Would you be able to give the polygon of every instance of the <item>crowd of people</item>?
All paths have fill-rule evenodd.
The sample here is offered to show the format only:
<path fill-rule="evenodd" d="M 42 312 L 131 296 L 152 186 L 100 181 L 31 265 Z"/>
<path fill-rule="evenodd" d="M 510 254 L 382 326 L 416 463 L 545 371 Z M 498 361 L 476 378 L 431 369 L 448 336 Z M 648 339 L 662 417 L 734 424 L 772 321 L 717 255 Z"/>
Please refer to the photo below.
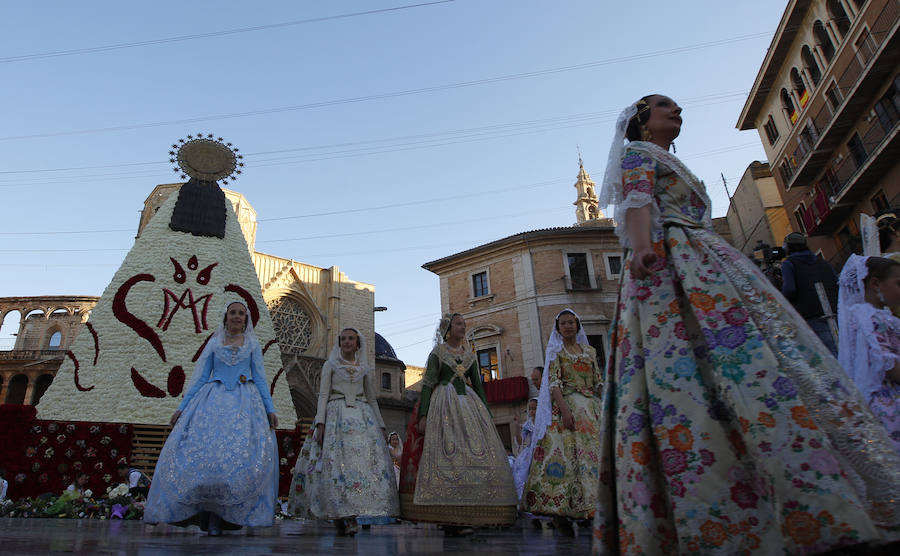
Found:
<path fill-rule="evenodd" d="M 713 232 L 706 186 L 670 151 L 682 125 L 682 107 L 664 95 L 649 95 L 628 106 L 618 118 L 600 196 L 601 206 L 615 205 L 616 232 L 627 254 L 610 331 L 608 361 L 599 361 L 575 310 L 561 310 L 550 329 L 543 365 L 530 374 L 527 413 L 516 456 L 509 456 L 493 423 L 475 354 L 467 339 L 465 319 L 457 313 L 442 316 L 427 361 L 421 394 L 404 435 L 387 431 L 378 406 L 364 336 L 355 328 L 342 329 L 322 370 L 315 423 L 297 458 L 287 508 L 295 517 L 333 521 L 337 535 L 356 535 L 359 526 L 403 520 L 439 524 L 447 536 L 469 535 L 476 527 L 511 526 L 521 515 L 552 524 L 558 535 L 573 536 L 577 525 L 593 527 L 594 551 L 601 554 L 722 553 L 818 553 L 853 545 L 879 546 L 900 540 L 900 318 L 900 244 L 897 214 L 879 221 L 881 235 L 874 253 L 850 257 L 839 276 L 810 250 L 801 234 L 787 236 L 780 291 L 751 261 Z M 261 350 L 243 301 L 228 303 L 221 324 L 202 352 L 156 467 L 143 518 L 147 523 L 197 524 L 212 535 L 243 526 L 272 526 L 277 494 L 276 415 L 264 376 Z"/>

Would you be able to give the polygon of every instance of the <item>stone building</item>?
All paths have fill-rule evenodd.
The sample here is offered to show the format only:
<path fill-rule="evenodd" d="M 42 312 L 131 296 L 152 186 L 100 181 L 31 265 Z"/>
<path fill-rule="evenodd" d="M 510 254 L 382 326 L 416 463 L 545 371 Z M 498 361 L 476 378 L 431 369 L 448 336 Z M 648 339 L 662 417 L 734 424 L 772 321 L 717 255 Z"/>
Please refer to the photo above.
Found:
<path fill-rule="evenodd" d="M 810 248 L 819 252 L 837 268 L 852 252 L 860 250 L 858 223 L 860 213 L 872 214 L 900 202 L 900 143 L 897 138 L 900 127 L 900 41 L 897 31 L 900 20 L 900 4 L 895 0 L 793 0 L 789 1 L 737 123 L 739 130 L 758 130 L 792 227 L 808 235 Z"/>
<path fill-rule="evenodd" d="M 412 404 L 403 397 L 405 365 L 397 357 L 389 342 L 374 331 L 374 286 L 351 279 L 337 267 L 320 268 L 287 258 L 255 251 L 256 212 L 244 196 L 236 191 L 224 190 L 236 213 L 262 288 L 262 294 L 271 314 L 295 408 L 299 417 L 311 419 L 315 413 L 321 367 L 342 328 L 354 326 L 366 337 L 369 350 L 367 357 L 376 364 L 375 384 L 386 422 L 399 427 L 406 422 Z M 8 403 L 36 403 L 58 369 L 66 350 L 99 297 L 30 297 L 26 298 L 0 298 L 0 320 L 16 310 L 22 315 L 16 342 L 11 351 L 0 351 L 0 399 Z M 148 195 L 140 215 L 137 238 L 170 195 L 178 191 L 181 183 L 159 185 Z"/>
<path fill-rule="evenodd" d="M 754 161 L 747 167 L 731 197 L 726 217 L 731 237 L 730 243 L 744 254 L 750 256 L 760 242 L 772 246 L 780 246 L 785 236 L 794 231 L 785 211 L 778 188 L 767 162 Z"/>
<path fill-rule="evenodd" d="M 617 296 L 618 281 L 623 265 L 623 254 L 611 219 L 606 218 L 589 199 L 597 200 L 590 177 L 581 166 L 575 188 L 579 191 L 576 209 L 579 225 L 522 232 L 427 263 L 422 267 L 440 276 L 441 312 L 461 313 L 467 321 L 467 335 L 475 350 L 485 383 L 529 375 L 534 366 L 543 366 L 544 351 L 556 315 L 565 308 L 571 308 L 580 315 L 584 328 L 602 363 L 608 350 L 607 335 Z M 517 435 L 527 396 L 515 403 L 492 404 L 493 419 L 504 441 Z"/>
<path fill-rule="evenodd" d="M 42 296 L 38 297 L 0 297 L 0 319 L 4 332 L 9 328 L 16 327 L 15 342 L 9 349 L 0 351 L 0 403 L 35 405 L 51 383 L 68 347 L 100 298 L 91 296 Z M 18 317 L 18 325 L 13 321 Z"/>

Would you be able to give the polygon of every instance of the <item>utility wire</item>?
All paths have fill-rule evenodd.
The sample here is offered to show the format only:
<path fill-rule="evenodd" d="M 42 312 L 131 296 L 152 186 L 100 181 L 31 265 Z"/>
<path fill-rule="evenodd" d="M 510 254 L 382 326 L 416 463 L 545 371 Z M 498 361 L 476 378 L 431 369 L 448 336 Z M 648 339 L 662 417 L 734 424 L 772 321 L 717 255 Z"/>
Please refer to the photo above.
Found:
<path fill-rule="evenodd" d="M 415 4 L 321 17 L 225 30 L 157 39 L 92 47 L 81 48 L 5 57 L 0 58 L 0 63 L 11 63 L 66 56 L 70 56 L 156 45 L 252 32 L 282 28 L 299 25 L 385 13 L 452 2 L 455 0 L 438 0 L 430 2 Z"/>
<path fill-rule="evenodd" d="M 581 70 L 703 49 L 770 36 L 772 32 L 750 34 L 639 54 L 606 59 L 579 64 L 505 75 L 433 86 L 360 96 L 314 102 L 305 104 L 223 114 L 156 122 L 85 129 L 0 137 L 0 141 L 79 135 L 120 131 L 183 124 L 190 124 L 211 121 L 313 109 L 345 104 L 365 102 L 482 85 L 537 77 L 554 74 Z"/>

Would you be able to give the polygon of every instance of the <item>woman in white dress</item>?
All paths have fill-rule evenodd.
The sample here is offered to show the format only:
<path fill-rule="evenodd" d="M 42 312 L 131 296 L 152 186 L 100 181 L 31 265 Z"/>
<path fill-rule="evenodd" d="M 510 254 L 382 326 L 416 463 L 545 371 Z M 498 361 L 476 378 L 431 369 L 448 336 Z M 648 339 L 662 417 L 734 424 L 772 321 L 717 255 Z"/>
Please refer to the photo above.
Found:
<path fill-rule="evenodd" d="M 306 439 L 296 463 L 289 502 L 289 510 L 300 518 L 333 520 L 339 535 L 354 535 L 357 531 L 357 517 L 369 523 L 382 519 L 386 521 L 399 513 L 399 502 L 393 463 L 388 450 L 385 428 L 376 399 L 371 367 L 366 359 L 366 344 L 363 336 L 355 328 L 346 328 L 340 332 L 338 341 L 322 369 L 314 435 Z"/>

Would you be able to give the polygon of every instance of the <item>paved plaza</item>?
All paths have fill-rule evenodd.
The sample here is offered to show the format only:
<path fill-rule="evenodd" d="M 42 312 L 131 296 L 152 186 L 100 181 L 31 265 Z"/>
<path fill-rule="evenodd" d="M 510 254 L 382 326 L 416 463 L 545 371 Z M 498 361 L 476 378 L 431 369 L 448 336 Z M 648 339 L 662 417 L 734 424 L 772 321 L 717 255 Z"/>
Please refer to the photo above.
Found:
<path fill-rule="evenodd" d="M 581 528 L 574 539 L 560 537 L 551 530 L 536 530 L 519 526 L 505 530 L 481 529 L 473 536 L 465 538 L 445 538 L 441 531 L 430 525 L 402 524 L 375 526 L 352 537 L 336 537 L 333 527 L 323 522 L 297 521 L 283 521 L 270 528 L 226 532 L 220 537 L 207 537 L 196 528 L 184 529 L 167 525 L 148 526 L 138 521 L 105 521 L 97 520 L 0 518 L 0 554 L 9 555 L 58 554 L 106 554 L 152 556 L 173 555 L 208 555 L 301 554 L 425 555 L 434 554 L 450 555 L 477 554 L 541 555 L 589 554 L 591 543 L 590 530 Z"/>

